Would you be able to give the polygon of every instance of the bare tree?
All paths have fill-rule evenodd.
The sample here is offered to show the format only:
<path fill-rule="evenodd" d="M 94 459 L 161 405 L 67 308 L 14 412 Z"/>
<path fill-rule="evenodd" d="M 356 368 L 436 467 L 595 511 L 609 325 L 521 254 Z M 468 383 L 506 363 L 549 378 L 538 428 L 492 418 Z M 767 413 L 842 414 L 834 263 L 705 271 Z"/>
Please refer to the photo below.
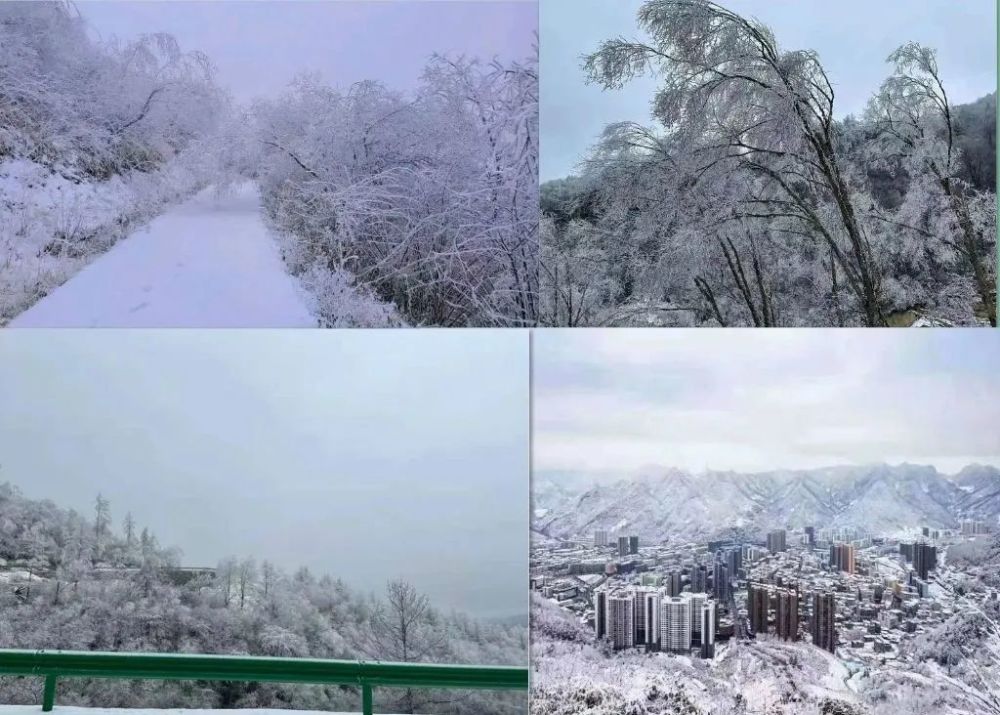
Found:
<path fill-rule="evenodd" d="M 224 605 L 227 607 L 231 604 L 238 567 L 237 560 L 233 557 L 225 557 L 218 565 L 216 569 L 216 580 L 222 592 Z"/>
<path fill-rule="evenodd" d="M 110 502 L 99 493 L 95 500 L 95 509 L 94 532 L 95 537 L 94 548 L 94 556 L 95 560 L 99 560 L 103 555 L 105 539 L 108 537 L 111 522 L 110 509 Z"/>
<path fill-rule="evenodd" d="M 255 560 L 251 557 L 243 559 L 239 564 L 238 569 L 238 584 L 240 607 L 241 611 L 245 608 L 246 597 L 256 581 L 257 575 L 257 568 Z"/>
<path fill-rule="evenodd" d="M 376 603 L 369 617 L 369 632 L 371 648 L 375 657 L 402 662 L 425 662 L 433 659 L 444 643 L 444 634 L 433 628 L 435 616 L 427 596 L 419 593 L 411 584 L 401 580 L 392 580 L 386 586 L 385 601 Z M 416 706 L 414 690 L 407 689 L 402 700 L 402 705 L 407 713 L 413 713 Z"/>

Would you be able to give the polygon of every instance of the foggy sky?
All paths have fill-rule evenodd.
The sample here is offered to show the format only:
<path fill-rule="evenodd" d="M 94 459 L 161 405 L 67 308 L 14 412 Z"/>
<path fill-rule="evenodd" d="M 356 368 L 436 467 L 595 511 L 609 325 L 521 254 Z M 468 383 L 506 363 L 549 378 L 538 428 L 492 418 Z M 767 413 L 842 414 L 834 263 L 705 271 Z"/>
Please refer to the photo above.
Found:
<path fill-rule="evenodd" d="M 533 338 L 533 458 L 536 475 L 618 478 L 651 468 L 676 467 L 696 472 L 728 469 L 745 472 L 887 462 L 929 464 L 949 474 L 972 462 L 1000 466 L 1000 403 L 995 398 L 1000 392 L 1000 332 L 993 330 L 668 330 L 540 331 Z"/>
<path fill-rule="evenodd" d="M 433 53 L 519 60 L 531 53 L 537 29 L 537 4 L 532 0 L 383 0 L 378 2 L 349 0 L 321 1 L 293 0 L 214 0 L 86 1 L 77 3 L 81 13 L 101 38 L 133 39 L 144 33 L 169 32 L 178 39 L 183 50 L 203 50 L 217 66 L 220 84 L 230 89 L 238 101 L 277 94 L 301 71 L 317 71 L 332 85 L 343 89 L 360 80 L 379 80 L 394 90 L 415 90 L 427 60 Z"/>
<path fill-rule="evenodd" d="M 523 331 L 192 331 L 0 331 L 0 481 L 10 481 L 31 498 L 47 498 L 92 517 L 97 492 L 110 499 L 116 532 L 130 510 L 139 526 L 149 526 L 164 546 L 180 546 L 185 565 L 213 565 L 228 554 L 269 559 L 291 572 L 301 564 L 365 590 L 381 591 L 389 578 L 407 578 L 444 610 L 453 608 L 484 617 L 525 614 L 528 531 L 528 342 Z"/>
<path fill-rule="evenodd" d="M 955 105 L 971 101 L 996 90 L 995 3 L 989 0 L 784 0 L 721 0 L 720 4 L 741 14 L 755 17 L 772 28 L 782 49 L 816 49 L 835 87 L 837 116 L 858 115 L 892 69 L 884 61 L 896 47 L 913 40 L 938 49 L 940 66 L 950 98 Z M 602 41 L 619 36 L 634 38 L 640 36 L 634 18 L 642 0 L 544 0 L 541 5 L 541 177 L 543 181 L 570 175 L 608 123 L 630 120 L 649 124 L 650 106 L 658 82 L 648 77 L 637 78 L 621 90 L 607 91 L 585 83 L 580 56 L 595 51 Z"/>

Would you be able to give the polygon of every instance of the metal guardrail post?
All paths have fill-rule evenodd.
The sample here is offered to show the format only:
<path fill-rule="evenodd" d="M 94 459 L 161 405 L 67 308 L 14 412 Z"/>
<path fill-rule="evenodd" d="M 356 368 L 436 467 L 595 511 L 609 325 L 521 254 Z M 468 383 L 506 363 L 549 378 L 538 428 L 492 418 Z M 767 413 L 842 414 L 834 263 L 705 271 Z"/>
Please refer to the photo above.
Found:
<path fill-rule="evenodd" d="M 373 697 L 372 686 L 366 682 L 362 682 L 362 711 L 363 715 L 373 715 Z"/>
<path fill-rule="evenodd" d="M 42 708 L 43 712 L 49 712 L 53 709 L 55 700 L 57 675 L 50 674 L 45 677 L 43 693 L 43 699 Z"/>

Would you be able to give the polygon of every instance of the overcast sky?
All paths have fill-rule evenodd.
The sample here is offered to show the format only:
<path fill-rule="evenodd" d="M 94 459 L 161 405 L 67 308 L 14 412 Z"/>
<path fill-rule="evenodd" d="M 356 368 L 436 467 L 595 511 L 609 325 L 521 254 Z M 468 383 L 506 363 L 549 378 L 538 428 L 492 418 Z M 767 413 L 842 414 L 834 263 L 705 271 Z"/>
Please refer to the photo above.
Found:
<path fill-rule="evenodd" d="M 321 1 L 295 0 L 173 0 L 135 1 L 85 0 L 76 4 L 100 37 L 130 40 L 144 33 L 167 32 L 177 37 L 183 49 L 204 51 L 217 65 L 220 83 L 230 89 L 238 100 L 277 95 L 299 71 L 319 71 L 327 82 L 343 88 L 361 80 L 376 79 L 395 89 L 406 90 L 417 88 L 425 63 L 433 53 L 517 60 L 531 53 L 538 25 L 537 4 L 532 0 L 343 0 Z"/>
<path fill-rule="evenodd" d="M 578 476 L 585 472 L 598 479 L 627 476 L 656 465 L 695 471 L 732 469 L 745 472 L 887 462 L 930 464 L 949 474 L 972 462 L 1000 466 L 1000 371 L 1000 332 L 987 330 L 674 330 L 538 331 L 533 338 L 533 458 L 537 476 Z"/>
<path fill-rule="evenodd" d="M 996 89 L 996 8 L 992 0 L 721 0 L 722 5 L 737 12 L 758 18 L 773 29 L 783 49 L 816 49 L 837 91 L 837 115 L 859 114 L 891 69 L 884 60 L 897 47 L 912 39 L 938 49 L 941 69 L 952 101 L 959 104 L 980 98 Z M 658 83 L 649 77 L 637 78 L 622 90 L 605 92 L 584 82 L 580 56 L 594 51 L 603 40 L 619 36 L 639 37 L 635 17 L 642 0 L 544 0 L 541 5 L 541 177 L 543 181 L 569 175 L 608 123 L 627 120 L 648 123 L 650 104 Z"/>
<path fill-rule="evenodd" d="M 212 565 L 229 554 L 270 559 L 291 571 L 301 565 L 336 576 L 361 589 L 381 591 L 387 579 L 405 577 L 441 606 L 489 617 L 527 613 L 528 485 L 528 340 L 523 331 L 37 331 L 0 331 L 0 481 L 11 481 L 30 498 L 47 498 L 91 516 L 98 491 L 110 499 L 115 529 L 130 510 L 139 525 L 148 525 L 164 545 L 180 546 L 187 565 Z"/>

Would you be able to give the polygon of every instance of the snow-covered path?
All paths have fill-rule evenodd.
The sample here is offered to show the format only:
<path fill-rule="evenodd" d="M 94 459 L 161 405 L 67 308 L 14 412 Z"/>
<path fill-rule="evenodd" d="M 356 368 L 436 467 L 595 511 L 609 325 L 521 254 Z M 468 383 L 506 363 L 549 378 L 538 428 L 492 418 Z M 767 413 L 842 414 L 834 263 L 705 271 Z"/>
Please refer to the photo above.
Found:
<path fill-rule="evenodd" d="M 317 322 L 306 306 L 293 279 L 287 274 L 273 239 L 263 224 L 256 187 L 248 183 L 221 197 L 210 187 L 185 203 L 171 209 L 113 247 L 48 296 L 11 321 L 8 327 L 316 327 Z"/>

